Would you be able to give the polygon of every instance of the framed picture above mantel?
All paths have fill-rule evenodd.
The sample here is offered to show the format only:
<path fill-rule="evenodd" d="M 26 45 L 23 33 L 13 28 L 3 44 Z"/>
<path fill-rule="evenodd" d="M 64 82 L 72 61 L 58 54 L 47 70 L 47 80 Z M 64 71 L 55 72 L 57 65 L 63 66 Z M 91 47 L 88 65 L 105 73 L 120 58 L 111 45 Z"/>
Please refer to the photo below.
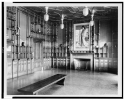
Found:
<path fill-rule="evenodd" d="M 91 47 L 90 49 L 91 45 L 90 47 L 91 42 L 90 44 L 91 39 L 90 41 L 91 37 L 90 39 L 90 27 L 89 23 L 77 23 L 79 24 L 74 24 L 74 36 L 73 34 L 74 38 L 74 42 L 73 40 L 74 44 L 74 51 L 90 51 Z"/>

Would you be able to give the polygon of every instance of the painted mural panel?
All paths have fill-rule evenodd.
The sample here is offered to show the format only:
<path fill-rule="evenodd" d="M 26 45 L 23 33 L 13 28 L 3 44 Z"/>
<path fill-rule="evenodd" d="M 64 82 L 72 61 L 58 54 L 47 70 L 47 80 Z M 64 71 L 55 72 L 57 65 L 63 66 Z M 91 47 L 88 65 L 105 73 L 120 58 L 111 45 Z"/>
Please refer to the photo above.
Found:
<path fill-rule="evenodd" d="M 74 50 L 87 51 L 91 50 L 90 49 L 90 28 L 89 23 L 82 23 L 78 24 L 74 24 Z"/>

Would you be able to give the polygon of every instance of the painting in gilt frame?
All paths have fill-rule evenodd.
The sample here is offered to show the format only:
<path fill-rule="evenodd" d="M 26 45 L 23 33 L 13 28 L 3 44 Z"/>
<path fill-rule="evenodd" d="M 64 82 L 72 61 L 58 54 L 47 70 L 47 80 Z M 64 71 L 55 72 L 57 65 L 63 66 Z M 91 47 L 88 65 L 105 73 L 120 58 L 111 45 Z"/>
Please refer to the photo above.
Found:
<path fill-rule="evenodd" d="M 89 51 L 90 49 L 90 27 L 89 23 L 80 23 L 78 24 L 74 24 L 74 51 Z"/>

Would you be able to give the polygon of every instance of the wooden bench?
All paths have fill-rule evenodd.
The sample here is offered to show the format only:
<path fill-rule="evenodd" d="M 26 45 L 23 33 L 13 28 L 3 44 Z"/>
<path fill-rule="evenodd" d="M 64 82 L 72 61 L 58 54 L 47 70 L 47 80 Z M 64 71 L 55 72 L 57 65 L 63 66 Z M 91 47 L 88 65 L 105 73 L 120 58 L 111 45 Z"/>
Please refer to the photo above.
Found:
<path fill-rule="evenodd" d="M 29 85 L 22 88 L 18 89 L 18 91 L 26 94 L 31 94 L 35 95 L 39 93 L 38 92 L 47 87 L 56 83 L 56 84 L 60 85 L 64 85 L 65 76 L 67 75 L 61 74 L 57 74 L 55 75 L 54 75 L 50 77 L 37 82 Z"/>

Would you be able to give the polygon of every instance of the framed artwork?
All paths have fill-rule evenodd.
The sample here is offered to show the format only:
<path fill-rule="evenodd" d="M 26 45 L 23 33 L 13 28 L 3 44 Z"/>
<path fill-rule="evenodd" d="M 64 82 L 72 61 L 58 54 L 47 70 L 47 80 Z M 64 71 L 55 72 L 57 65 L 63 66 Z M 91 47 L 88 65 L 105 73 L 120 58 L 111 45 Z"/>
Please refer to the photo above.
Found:
<path fill-rule="evenodd" d="M 90 27 L 89 23 L 80 23 L 78 24 L 74 24 L 74 51 L 89 51 L 90 49 Z"/>

